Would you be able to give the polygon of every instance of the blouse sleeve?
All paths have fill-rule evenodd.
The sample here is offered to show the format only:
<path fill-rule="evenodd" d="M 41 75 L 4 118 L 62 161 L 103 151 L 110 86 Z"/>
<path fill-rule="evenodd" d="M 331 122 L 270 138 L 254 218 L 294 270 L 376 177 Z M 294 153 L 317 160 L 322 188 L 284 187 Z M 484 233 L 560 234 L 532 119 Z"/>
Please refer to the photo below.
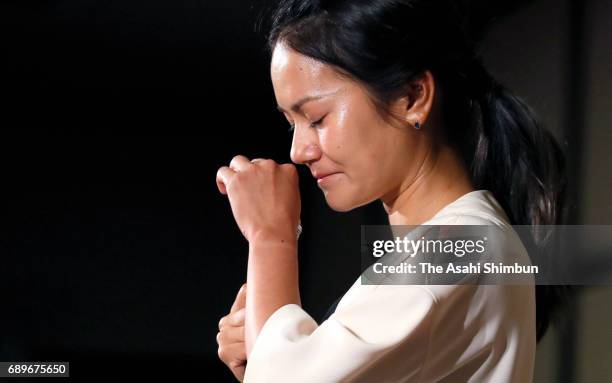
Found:
<path fill-rule="evenodd" d="M 306 382 L 376 382 L 376 373 L 384 369 L 385 377 L 396 375 L 399 380 L 415 379 L 419 374 L 426 360 L 432 320 L 436 301 L 431 292 L 422 286 L 414 285 L 361 285 L 353 299 L 339 306 L 333 314 L 320 325 L 297 304 L 288 304 L 275 311 L 264 324 L 255 342 L 247 363 L 244 379 L 245 383 Z"/>

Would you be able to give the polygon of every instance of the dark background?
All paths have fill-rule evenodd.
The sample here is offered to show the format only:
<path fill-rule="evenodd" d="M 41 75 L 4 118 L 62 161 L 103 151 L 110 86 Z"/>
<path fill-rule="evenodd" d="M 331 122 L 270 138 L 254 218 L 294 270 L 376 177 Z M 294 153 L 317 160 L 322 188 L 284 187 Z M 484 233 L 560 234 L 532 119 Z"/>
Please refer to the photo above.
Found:
<path fill-rule="evenodd" d="M 276 111 L 263 35 L 254 30 L 257 19 L 268 3 L 257 1 L 111 1 L 75 0 L 37 1 L 4 1 L 0 7 L 2 50 L 0 156 L 3 199 L 0 208 L 0 297 L 0 361 L 70 361 L 72 378 L 93 381 L 162 377 L 180 381 L 195 375 L 206 381 L 234 381 L 216 354 L 217 321 L 228 312 L 238 287 L 245 281 L 247 244 L 236 227 L 226 197 L 219 194 L 214 181 L 217 169 L 237 154 L 289 162 L 290 133 L 283 117 Z M 317 320 L 359 275 L 359 225 L 387 223 L 379 202 L 344 214 L 330 211 L 307 169 L 300 169 L 304 232 L 300 240 L 300 282 L 304 307 Z M 473 36 L 485 37 L 489 28 L 538 1 L 464 1 L 470 10 Z M 546 31 L 554 21 L 541 18 L 541 31 Z M 561 140 L 572 137 L 562 128 Z M 580 148 L 565 146 L 570 155 Z"/>

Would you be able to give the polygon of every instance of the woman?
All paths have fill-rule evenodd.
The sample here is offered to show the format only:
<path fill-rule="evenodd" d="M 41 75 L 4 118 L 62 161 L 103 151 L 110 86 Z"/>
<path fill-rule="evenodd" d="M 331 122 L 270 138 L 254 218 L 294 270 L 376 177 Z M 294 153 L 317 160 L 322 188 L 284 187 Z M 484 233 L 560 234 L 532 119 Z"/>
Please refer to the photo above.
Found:
<path fill-rule="evenodd" d="M 271 77 L 279 110 L 285 115 L 293 131 L 291 158 L 294 163 L 308 166 L 330 207 L 337 211 L 347 211 L 380 199 L 393 225 L 448 224 L 492 224 L 511 232 L 511 224 L 557 224 L 560 218 L 564 185 L 563 157 L 550 133 L 538 126 L 529 107 L 489 76 L 461 24 L 459 13 L 451 1 L 380 0 L 282 1 L 275 12 L 269 39 L 271 54 Z M 529 382 L 532 378 L 536 342 L 544 335 L 558 291 L 541 286 L 464 285 L 444 286 L 367 286 L 357 280 L 327 319 L 318 325 L 300 306 L 296 233 L 301 208 L 296 167 L 238 155 L 216 173 L 219 191 L 228 196 L 236 222 L 249 242 L 247 281 L 228 315 L 220 321 L 219 355 L 239 379 L 248 382 L 434 382 Z"/>

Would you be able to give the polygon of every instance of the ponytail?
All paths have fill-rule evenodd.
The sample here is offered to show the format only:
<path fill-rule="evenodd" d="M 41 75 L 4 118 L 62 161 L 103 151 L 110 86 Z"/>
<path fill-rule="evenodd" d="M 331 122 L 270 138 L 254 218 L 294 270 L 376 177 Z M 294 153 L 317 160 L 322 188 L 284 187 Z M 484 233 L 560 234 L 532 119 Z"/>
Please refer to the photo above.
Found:
<path fill-rule="evenodd" d="M 535 246 L 541 248 L 546 246 L 545 238 L 538 229 L 537 225 L 558 225 L 562 222 L 566 184 L 565 161 L 563 153 L 551 133 L 542 127 L 531 108 L 521 99 L 513 94 L 489 75 L 480 60 L 474 60 L 466 75 L 471 85 L 469 97 L 472 101 L 472 105 L 479 109 L 480 113 L 474 113 L 472 122 L 476 140 L 470 168 L 473 183 L 476 188 L 490 190 L 504 209 L 513 225 L 531 225 L 531 239 Z M 571 290 L 569 286 L 536 285 L 536 335 L 538 343 L 543 336 L 562 303 L 568 299 Z"/>

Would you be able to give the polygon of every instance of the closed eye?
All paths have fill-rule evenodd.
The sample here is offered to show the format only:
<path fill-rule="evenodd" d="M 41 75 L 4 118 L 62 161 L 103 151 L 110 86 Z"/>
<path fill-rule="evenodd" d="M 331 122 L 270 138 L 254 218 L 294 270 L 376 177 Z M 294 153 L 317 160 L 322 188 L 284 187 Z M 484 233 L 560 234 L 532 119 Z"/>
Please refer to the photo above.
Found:
<path fill-rule="evenodd" d="M 311 123 L 309 126 L 312 128 L 315 128 L 319 126 L 323 121 L 325 117 L 324 115 L 323 117 L 316 121 Z M 295 124 L 290 124 L 290 127 L 288 131 L 291 132 L 295 130 Z"/>
<path fill-rule="evenodd" d="M 310 127 L 313 128 L 314 128 L 318 126 L 322 123 L 324 118 L 326 117 L 324 115 L 323 117 L 316 121 L 310 124 Z"/>

